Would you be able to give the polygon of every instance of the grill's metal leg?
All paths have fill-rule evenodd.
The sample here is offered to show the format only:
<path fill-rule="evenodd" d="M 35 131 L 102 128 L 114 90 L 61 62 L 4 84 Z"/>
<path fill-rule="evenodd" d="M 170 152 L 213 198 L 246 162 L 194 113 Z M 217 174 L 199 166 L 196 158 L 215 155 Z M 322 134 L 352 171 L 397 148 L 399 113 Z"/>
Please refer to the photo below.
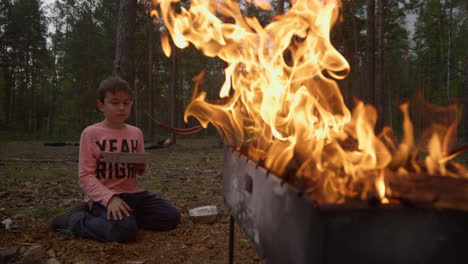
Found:
<path fill-rule="evenodd" d="M 230 222 L 229 239 L 229 264 L 233 264 L 234 262 L 234 232 L 235 234 L 234 225 L 234 217 L 232 216 L 230 216 Z"/>

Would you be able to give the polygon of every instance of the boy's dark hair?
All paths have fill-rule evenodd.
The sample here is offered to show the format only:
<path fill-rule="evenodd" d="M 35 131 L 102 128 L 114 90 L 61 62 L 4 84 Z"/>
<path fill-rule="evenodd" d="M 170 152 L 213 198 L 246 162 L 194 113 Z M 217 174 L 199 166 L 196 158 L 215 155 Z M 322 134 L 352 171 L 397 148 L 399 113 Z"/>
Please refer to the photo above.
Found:
<path fill-rule="evenodd" d="M 133 94 L 128 83 L 124 80 L 118 76 L 114 75 L 108 77 L 101 81 L 101 82 L 98 89 L 98 99 L 102 102 L 104 102 L 104 97 L 105 99 L 106 92 L 116 93 L 118 91 L 123 91 L 128 93 L 133 100 Z"/>

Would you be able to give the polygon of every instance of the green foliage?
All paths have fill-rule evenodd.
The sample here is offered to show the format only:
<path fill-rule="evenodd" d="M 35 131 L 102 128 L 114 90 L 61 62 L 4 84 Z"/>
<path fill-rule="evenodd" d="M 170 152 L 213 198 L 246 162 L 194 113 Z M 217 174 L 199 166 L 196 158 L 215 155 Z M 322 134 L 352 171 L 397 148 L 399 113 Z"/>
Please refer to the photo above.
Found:
<path fill-rule="evenodd" d="M 440 104 L 446 104 L 449 100 L 449 96 L 461 94 L 463 79 L 467 77 L 463 75 L 463 70 L 466 66 L 465 59 L 467 55 L 467 26 L 466 11 L 463 7 L 463 1 L 456 0 L 446 1 L 439 1 L 431 0 L 420 3 L 418 11 L 418 16 L 414 40 L 414 50 L 415 56 L 414 63 L 420 79 L 420 89 L 425 89 L 433 102 Z M 450 80 L 446 79 L 450 76 Z"/>
<path fill-rule="evenodd" d="M 399 111 L 397 106 L 410 98 L 414 92 L 411 82 L 411 73 L 409 65 L 410 47 L 410 42 L 408 29 L 409 25 L 406 25 L 406 16 L 405 11 L 397 1 L 387 1 L 385 7 L 385 23 L 384 27 L 385 31 L 385 78 L 388 89 L 387 89 L 387 97 L 393 99 L 391 105 L 386 105 L 393 113 L 394 117 Z M 399 122 L 391 122 L 394 124 L 399 124 Z"/>
<path fill-rule="evenodd" d="M 38 218 L 43 219 L 50 219 L 55 216 L 68 210 L 68 208 L 66 209 L 54 207 L 54 208 L 41 207 L 39 208 L 35 208 L 29 212 L 27 216 L 31 218 L 38 219 Z"/>

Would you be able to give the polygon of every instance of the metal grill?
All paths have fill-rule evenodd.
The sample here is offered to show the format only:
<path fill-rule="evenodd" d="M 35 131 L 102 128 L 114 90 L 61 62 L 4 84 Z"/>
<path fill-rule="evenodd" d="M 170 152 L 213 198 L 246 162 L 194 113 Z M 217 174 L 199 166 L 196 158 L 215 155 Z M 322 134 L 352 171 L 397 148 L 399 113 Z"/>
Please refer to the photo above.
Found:
<path fill-rule="evenodd" d="M 389 263 L 393 264 L 402 263 L 468 263 L 468 254 L 465 248 L 468 243 L 468 213 L 454 210 L 444 210 L 427 207 L 410 207 L 399 205 L 368 205 L 359 207 L 347 205 L 319 206 L 312 201 L 302 197 L 297 190 L 246 157 L 226 147 L 223 180 L 223 196 L 225 204 L 231 214 L 232 224 L 234 219 L 253 244 L 260 257 L 267 263 Z M 234 230 L 231 225 L 230 255 L 232 260 L 232 241 Z"/>

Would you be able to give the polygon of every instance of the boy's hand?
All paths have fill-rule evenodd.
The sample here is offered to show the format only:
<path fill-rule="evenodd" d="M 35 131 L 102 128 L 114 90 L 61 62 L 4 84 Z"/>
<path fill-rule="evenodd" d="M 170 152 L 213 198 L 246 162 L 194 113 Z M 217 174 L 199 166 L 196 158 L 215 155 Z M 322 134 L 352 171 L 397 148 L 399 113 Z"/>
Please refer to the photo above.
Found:
<path fill-rule="evenodd" d="M 134 163 L 134 166 L 136 170 L 136 173 L 139 175 L 143 175 L 145 173 L 146 169 L 146 164 L 142 163 Z"/>
<path fill-rule="evenodd" d="M 121 220 L 123 219 L 123 215 L 129 216 L 131 214 L 128 212 L 132 211 L 132 210 L 125 201 L 124 201 L 117 196 L 113 196 L 110 200 L 107 206 L 107 219 L 111 221 L 111 215 L 115 221 L 117 219 Z"/>

